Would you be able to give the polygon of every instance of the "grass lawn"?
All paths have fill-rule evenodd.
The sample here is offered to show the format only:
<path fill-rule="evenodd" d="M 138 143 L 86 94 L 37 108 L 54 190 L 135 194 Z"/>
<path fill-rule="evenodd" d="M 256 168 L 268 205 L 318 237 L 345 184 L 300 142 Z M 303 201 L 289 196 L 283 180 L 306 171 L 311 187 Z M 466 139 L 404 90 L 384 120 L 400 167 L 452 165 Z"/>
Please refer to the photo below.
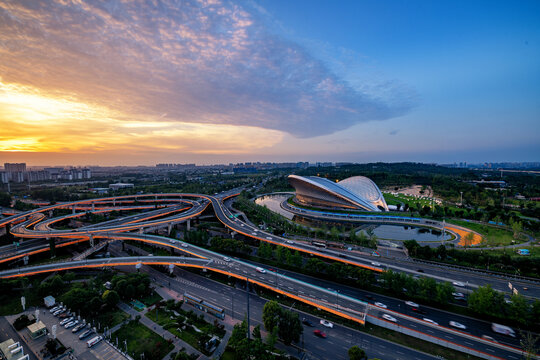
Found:
<path fill-rule="evenodd" d="M 96 319 L 101 325 L 103 327 L 105 326 L 111 328 L 125 320 L 129 318 L 129 314 L 126 313 L 119 309 L 118 309 L 114 311 L 108 311 L 100 314 Z"/>
<path fill-rule="evenodd" d="M 512 231 L 482 224 L 458 220 L 447 220 L 448 224 L 449 223 L 465 227 L 479 233 L 483 236 L 484 240 L 480 246 L 499 246 L 512 245 L 514 240 Z M 526 238 L 520 238 L 517 242 L 522 242 L 526 240 Z"/>
<path fill-rule="evenodd" d="M 158 294 L 154 291 L 152 291 L 152 293 L 148 296 L 144 298 L 143 298 L 139 300 L 147 306 L 150 306 L 164 299 Z"/>
<path fill-rule="evenodd" d="M 123 326 L 117 331 L 113 333 L 112 337 L 114 342 L 118 337 L 118 342 L 123 349 L 122 344 L 126 341 L 129 354 L 135 359 L 141 359 L 141 354 L 146 351 L 145 358 L 146 360 L 151 353 L 151 359 L 161 359 L 168 353 L 173 350 L 174 346 L 163 338 L 140 323 L 131 322 Z"/>

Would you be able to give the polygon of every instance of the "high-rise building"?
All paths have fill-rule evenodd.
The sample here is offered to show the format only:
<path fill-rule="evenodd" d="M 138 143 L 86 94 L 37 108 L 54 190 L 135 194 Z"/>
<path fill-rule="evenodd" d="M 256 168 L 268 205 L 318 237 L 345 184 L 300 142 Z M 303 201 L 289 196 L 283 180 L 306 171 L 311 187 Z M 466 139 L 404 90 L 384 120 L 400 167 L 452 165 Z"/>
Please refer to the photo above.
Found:
<path fill-rule="evenodd" d="M 26 163 L 4 163 L 4 170 L 7 172 L 25 172 L 26 170 Z"/>

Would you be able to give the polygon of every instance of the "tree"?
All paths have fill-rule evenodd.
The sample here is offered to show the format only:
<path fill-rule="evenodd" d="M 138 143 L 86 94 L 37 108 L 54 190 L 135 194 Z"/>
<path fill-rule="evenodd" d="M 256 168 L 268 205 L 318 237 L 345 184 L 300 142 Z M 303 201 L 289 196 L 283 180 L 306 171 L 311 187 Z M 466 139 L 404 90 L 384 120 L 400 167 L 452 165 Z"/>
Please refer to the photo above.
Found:
<path fill-rule="evenodd" d="M 261 339 L 261 335 L 260 326 L 259 324 L 255 326 L 252 333 L 253 338 L 258 339 L 256 338 Z"/>
<path fill-rule="evenodd" d="M 263 308 L 263 312 L 262 317 L 264 326 L 267 331 L 271 331 L 279 324 L 282 313 L 282 309 L 277 302 L 272 300 L 266 303 Z"/>
<path fill-rule="evenodd" d="M 490 285 L 477 287 L 470 295 L 468 299 L 468 306 L 474 311 L 480 314 L 486 314 L 495 316 L 500 315 L 504 304 L 504 296 L 500 293 L 492 289 Z"/>
<path fill-rule="evenodd" d="M 6 207 L 10 207 L 12 199 L 10 193 L 0 192 L 0 206 Z"/>
<path fill-rule="evenodd" d="M 529 319 L 530 313 L 530 307 L 528 302 L 523 295 L 519 294 L 514 294 L 511 298 L 511 302 L 509 305 L 509 309 L 510 317 L 519 322 L 523 324 L 527 323 Z"/>
<path fill-rule="evenodd" d="M 112 308 L 113 307 L 117 304 L 120 299 L 120 298 L 117 292 L 113 290 L 107 290 L 103 293 L 102 298 L 102 300 L 110 307 Z"/>
<path fill-rule="evenodd" d="M 522 223 L 519 221 L 514 221 L 516 222 L 512 222 L 512 226 L 513 234 L 514 239 L 518 239 L 521 232 L 523 228 Z"/>
<path fill-rule="evenodd" d="M 442 283 L 437 283 L 436 288 L 436 297 L 435 299 L 438 303 L 443 304 L 448 304 L 452 297 L 452 294 L 455 290 L 453 286 L 448 282 L 444 282 Z"/>
<path fill-rule="evenodd" d="M 365 360 L 368 358 L 367 357 L 364 350 L 355 345 L 350 348 L 349 347 L 348 353 L 350 360 Z"/>
<path fill-rule="evenodd" d="M 278 335 L 283 341 L 285 345 L 290 345 L 293 341 L 298 342 L 303 331 L 303 327 L 299 318 L 298 313 L 286 310 L 284 310 L 281 315 L 280 322 L 279 320 Z"/>
<path fill-rule="evenodd" d="M 521 335 L 520 344 L 522 349 L 525 353 L 525 359 L 530 360 L 535 359 L 539 348 L 537 344 L 540 337 L 534 335 L 533 333 L 520 331 Z"/>
<path fill-rule="evenodd" d="M 474 240 L 474 233 L 472 232 L 468 232 L 463 239 L 464 245 L 464 247 L 468 247 L 471 246 Z"/>

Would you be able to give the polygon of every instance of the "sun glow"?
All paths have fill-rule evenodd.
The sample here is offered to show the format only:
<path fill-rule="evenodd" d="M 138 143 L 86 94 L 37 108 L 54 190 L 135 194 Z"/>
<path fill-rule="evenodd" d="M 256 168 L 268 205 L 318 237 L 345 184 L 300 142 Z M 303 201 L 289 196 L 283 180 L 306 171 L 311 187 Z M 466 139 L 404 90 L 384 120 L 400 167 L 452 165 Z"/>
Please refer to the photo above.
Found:
<path fill-rule="evenodd" d="M 151 117 L 124 113 L 95 104 L 82 102 L 75 96 L 55 94 L 45 94 L 34 88 L 15 84 L 5 84 L 0 79 L 0 151 L 47 152 L 71 152 L 94 153 L 101 151 L 128 151 L 132 152 L 155 151 L 223 154 L 228 153 L 244 153 L 276 144 L 282 137 L 282 132 L 245 126 L 222 125 L 195 123 L 182 123 L 166 117 L 166 114 Z"/>

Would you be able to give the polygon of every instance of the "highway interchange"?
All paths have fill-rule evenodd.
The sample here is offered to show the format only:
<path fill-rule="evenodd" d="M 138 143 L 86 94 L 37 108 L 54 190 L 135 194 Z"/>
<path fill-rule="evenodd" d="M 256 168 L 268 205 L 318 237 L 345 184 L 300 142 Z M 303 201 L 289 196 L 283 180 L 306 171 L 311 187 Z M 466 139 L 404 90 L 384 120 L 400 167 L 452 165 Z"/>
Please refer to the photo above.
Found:
<path fill-rule="evenodd" d="M 429 317 L 441 325 L 434 325 L 422 320 L 406 306 L 403 301 L 376 295 L 376 301 L 385 303 L 387 310 L 367 303 L 366 292 L 322 281 L 294 273 L 256 272 L 256 265 L 237 259 L 229 259 L 220 254 L 176 240 L 159 236 L 131 232 L 188 221 L 198 216 L 211 205 L 217 218 L 230 230 L 243 235 L 328 259 L 342 262 L 380 272 L 388 268 L 399 271 L 434 277 L 439 280 L 467 282 L 470 288 L 486 283 L 503 291 L 509 280 L 478 276 L 474 274 L 408 262 L 384 262 L 379 260 L 377 265 L 372 264 L 374 258 L 354 253 L 320 248 L 267 233 L 237 218 L 232 210 L 224 205 L 223 200 L 234 193 L 230 192 L 214 196 L 195 194 L 153 194 L 86 200 L 48 206 L 9 217 L 0 221 L 0 226 L 12 223 L 11 233 L 25 239 L 18 247 L 8 246 L 0 248 L 0 261 L 6 262 L 35 252 L 48 250 L 48 238 L 55 238 L 58 246 L 90 239 L 105 239 L 109 241 L 128 240 L 141 241 L 175 249 L 189 256 L 118 258 L 73 261 L 13 269 L 0 272 L 0 277 L 25 276 L 37 273 L 77 268 L 100 268 L 104 266 L 147 265 L 175 265 L 184 267 L 203 268 L 253 283 L 361 324 L 373 318 L 381 319 L 383 314 L 390 314 L 398 319 L 399 325 L 461 346 L 478 350 L 487 356 L 495 358 L 518 359 L 520 355 L 517 342 L 510 338 L 498 337 L 491 333 L 486 323 L 433 309 L 428 309 Z M 153 209 L 143 214 L 129 216 L 103 223 L 70 230 L 55 230 L 49 226 L 61 220 L 83 216 L 88 212 L 108 211 L 135 201 L 138 205 L 128 205 L 133 208 Z M 71 209 L 72 213 L 40 222 L 55 208 Z M 449 319 L 469 325 L 466 333 L 448 327 Z M 525 283 L 529 289 L 529 295 L 534 296 L 540 291 L 536 283 Z M 496 338 L 500 343 L 494 343 L 479 337 L 487 333 Z M 154 205 L 140 205 L 160 200 L 166 207 L 155 209 Z M 425 273 L 418 273 L 417 269 L 423 269 Z"/>

